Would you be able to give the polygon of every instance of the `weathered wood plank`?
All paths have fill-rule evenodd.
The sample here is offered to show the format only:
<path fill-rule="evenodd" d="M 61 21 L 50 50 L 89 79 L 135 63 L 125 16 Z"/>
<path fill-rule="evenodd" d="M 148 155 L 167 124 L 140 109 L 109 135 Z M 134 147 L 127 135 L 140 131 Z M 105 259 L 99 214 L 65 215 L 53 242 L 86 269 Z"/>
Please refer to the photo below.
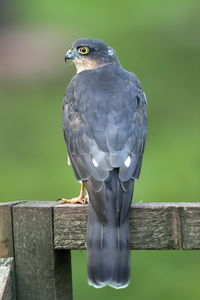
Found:
<path fill-rule="evenodd" d="M 13 205 L 14 205 L 19 202 L 11 202 L 7 203 L 0 203 L 0 258 L 12 257 L 13 255 L 13 245 L 12 226 L 12 213 L 11 209 Z"/>
<path fill-rule="evenodd" d="M 26 202 L 13 207 L 13 223 L 14 245 L 15 257 L 16 275 L 17 297 L 21 300 L 65 300 L 72 300 L 72 295 L 71 270 L 70 250 L 66 251 L 54 251 L 53 242 L 53 206 L 57 204 L 56 202 Z"/>
<path fill-rule="evenodd" d="M 3 259 L 1 257 L 0 262 L 0 300 L 14 300 L 16 299 L 15 294 L 15 287 L 14 272 L 13 258 L 9 258 Z"/>
<path fill-rule="evenodd" d="M 200 249 L 200 208 L 194 205 L 193 206 L 187 207 L 183 207 L 180 211 L 181 226 L 182 242 L 183 249 L 187 249 L 189 250 L 196 249 Z"/>
<path fill-rule="evenodd" d="M 200 249 L 200 203 L 137 203 L 132 205 L 130 212 L 130 231 L 131 249 L 155 249 L 159 250 L 178 249 Z M 88 207 L 86 206 L 75 204 L 62 204 L 54 207 L 54 245 L 55 249 L 85 249 L 85 239 L 86 233 L 87 213 Z"/>

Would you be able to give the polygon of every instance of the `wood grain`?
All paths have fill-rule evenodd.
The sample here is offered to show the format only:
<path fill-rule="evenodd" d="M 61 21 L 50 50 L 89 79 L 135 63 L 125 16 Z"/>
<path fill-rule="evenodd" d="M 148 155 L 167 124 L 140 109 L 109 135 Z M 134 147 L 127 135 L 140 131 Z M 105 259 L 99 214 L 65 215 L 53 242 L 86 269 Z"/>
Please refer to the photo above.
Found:
<path fill-rule="evenodd" d="M 137 203 L 132 205 L 129 216 L 130 224 L 130 231 L 131 249 L 150 250 L 161 250 L 196 249 L 200 249 L 200 203 Z M 87 220 L 87 213 L 88 209 L 87 205 L 71 204 L 62 204 L 54 207 L 54 249 L 85 249 L 85 243 Z"/>
<path fill-rule="evenodd" d="M 16 299 L 15 290 L 15 282 L 13 268 L 14 270 L 13 259 L 14 258 L 8 258 L 2 259 L 1 257 L 0 262 L 0 300 L 14 300 Z"/>
<path fill-rule="evenodd" d="M 0 258 L 12 257 L 13 255 L 13 245 L 12 226 L 12 206 L 19 202 L 10 202 L 8 203 L 0 203 Z"/>
<path fill-rule="evenodd" d="M 70 251 L 54 251 L 53 242 L 53 206 L 57 204 L 56 202 L 28 202 L 13 206 L 13 223 L 14 245 L 15 262 L 16 272 L 17 298 L 21 300 L 65 300 L 63 299 L 72 300 L 71 266 Z"/>

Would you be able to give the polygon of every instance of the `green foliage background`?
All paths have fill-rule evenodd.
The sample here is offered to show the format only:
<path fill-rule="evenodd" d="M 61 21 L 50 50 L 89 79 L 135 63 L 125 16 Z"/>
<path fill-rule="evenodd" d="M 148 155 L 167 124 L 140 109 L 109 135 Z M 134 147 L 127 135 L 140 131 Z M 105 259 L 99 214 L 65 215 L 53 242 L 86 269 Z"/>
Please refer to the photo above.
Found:
<path fill-rule="evenodd" d="M 149 119 L 148 138 L 141 176 L 136 185 L 134 201 L 153 202 L 190 202 L 200 201 L 199 174 L 200 161 L 199 146 L 199 111 L 200 41 L 199 36 L 200 20 L 199 16 L 200 2 L 193 0 L 150 1 L 146 0 L 103 1 L 56 1 L 38 0 L 26 2 L 22 0 L 14 3 L 12 8 L 13 22 L 10 26 L 46 28 L 52 39 L 52 48 L 56 34 L 63 32 L 63 52 L 57 52 L 55 62 L 60 72 L 35 77 L 21 78 L 2 78 L 0 86 L 1 90 L 0 107 L 0 164 L 1 168 L 0 189 L 0 201 L 31 200 L 54 200 L 63 196 L 72 197 L 78 193 L 79 185 L 75 180 L 71 168 L 66 165 L 66 151 L 61 126 L 61 106 L 64 90 L 75 70 L 72 66 L 64 65 L 63 59 L 65 51 L 72 41 L 79 38 L 90 37 L 104 40 L 116 49 L 121 65 L 138 75 L 148 98 Z M 122 290 L 115 290 L 108 288 L 98 290 L 88 287 L 86 277 L 86 252 L 73 251 L 74 299 L 103 299 L 176 300 L 195 300 L 200 298 L 199 278 L 200 274 L 200 253 L 196 251 L 133 251 L 132 256 L 132 276 L 129 288 Z"/>

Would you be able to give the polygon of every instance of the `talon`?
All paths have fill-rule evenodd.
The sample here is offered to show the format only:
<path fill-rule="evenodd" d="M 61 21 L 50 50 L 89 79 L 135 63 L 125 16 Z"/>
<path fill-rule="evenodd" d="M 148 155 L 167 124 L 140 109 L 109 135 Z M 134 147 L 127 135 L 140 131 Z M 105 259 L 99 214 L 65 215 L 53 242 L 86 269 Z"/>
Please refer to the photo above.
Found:
<path fill-rule="evenodd" d="M 87 205 L 89 201 L 88 200 L 88 195 L 85 195 L 83 199 L 82 200 L 82 204 L 86 205 L 86 203 Z"/>
<path fill-rule="evenodd" d="M 73 203 L 71 204 L 75 203 L 79 203 L 83 204 L 84 202 L 83 198 L 79 197 L 75 198 L 69 199 L 65 199 L 63 198 L 56 200 L 63 203 Z"/>
<path fill-rule="evenodd" d="M 60 198 L 56 200 L 62 203 L 69 203 L 73 204 L 74 203 L 87 204 L 88 202 L 88 195 L 84 195 L 84 183 L 82 183 L 81 186 L 81 191 L 79 196 L 75 198 L 69 199 Z"/>

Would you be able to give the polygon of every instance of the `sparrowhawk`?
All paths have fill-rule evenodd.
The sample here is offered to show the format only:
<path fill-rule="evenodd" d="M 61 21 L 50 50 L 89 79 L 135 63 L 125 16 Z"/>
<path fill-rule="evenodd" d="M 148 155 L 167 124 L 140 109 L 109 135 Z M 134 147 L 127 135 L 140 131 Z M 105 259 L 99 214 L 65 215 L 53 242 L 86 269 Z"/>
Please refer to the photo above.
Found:
<path fill-rule="evenodd" d="M 146 137 L 147 125 L 147 107 L 146 98 L 138 79 L 134 74 L 127 71 L 120 65 L 114 50 L 102 41 L 93 39 L 80 39 L 73 43 L 65 56 L 65 60 L 71 60 L 76 64 L 77 73 L 72 79 L 66 90 L 62 111 L 64 136 L 67 145 L 68 155 L 77 180 L 83 183 L 80 196 L 71 202 L 81 202 L 85 196 L 83 186 L 85 186 L 89 197 L 89 208 L 86 243 L 88 251 L 88 283 L 97 288 L 108 285 L 115 288 L 122 288 L 127 286 L 130 278 L 130 252 L 129 235 L 128 212 L 131 204 L 135 178 L 139 177 Z"/>

